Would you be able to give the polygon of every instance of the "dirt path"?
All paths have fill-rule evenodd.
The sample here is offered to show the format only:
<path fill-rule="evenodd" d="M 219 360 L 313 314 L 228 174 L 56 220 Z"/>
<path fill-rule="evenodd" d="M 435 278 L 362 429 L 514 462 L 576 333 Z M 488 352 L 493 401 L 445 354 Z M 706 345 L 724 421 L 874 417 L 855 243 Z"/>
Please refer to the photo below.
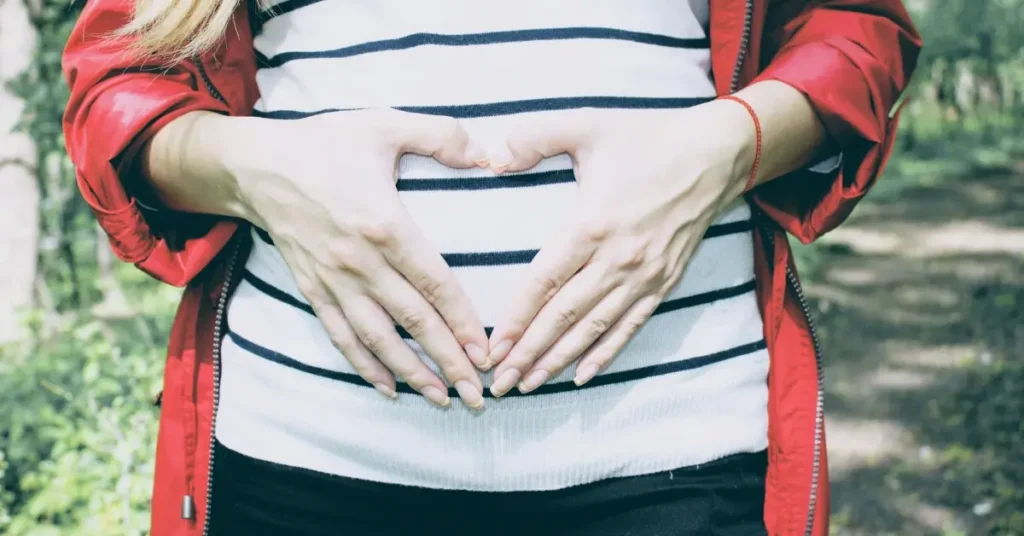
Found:
<path fill-rule="evenodd" d="M 833 486 L 833 505 L 835 534 L 1024 534 L 1024 316 L 1020 310 L 1024 305 L 1024 175 L 1000 175 L 944 181 L 938 186 L 909 188 L 894 194 L 868 197 L 848 223 L 817 245 L 817 261 L 805 278 L 823 337 L 826 365 L 828 428 Z"/>

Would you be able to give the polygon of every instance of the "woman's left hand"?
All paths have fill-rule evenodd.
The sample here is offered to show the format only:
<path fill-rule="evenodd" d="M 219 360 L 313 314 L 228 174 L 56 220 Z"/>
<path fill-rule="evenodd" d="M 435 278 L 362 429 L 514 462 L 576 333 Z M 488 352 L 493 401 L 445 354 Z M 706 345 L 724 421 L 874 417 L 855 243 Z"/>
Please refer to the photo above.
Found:
<path fill-rule="evenodd" d="M 755 132 L 751 118 L 741 106 L 728 101 L 714 101 L 683 110 L 573 110 L 526 118 L 507 138 L 508 153 L 490 156 L 491 167 L 498 172 L 530 169 L 543 158 L 567 152 L 574 160 L 580 200 L 568 228 L 540 250 L 530 266 L 527 283 L 491 335 L 491 359 L 497 364 L 492 394 L 502 396 L 518 383 L 521 392 L 534 390 L 578 359 L 574 382 L 580 386 L 594 377 L 638 331 L 681 277 L 689 259 L 717 214 L 741 194 L 753 164 Z"/>

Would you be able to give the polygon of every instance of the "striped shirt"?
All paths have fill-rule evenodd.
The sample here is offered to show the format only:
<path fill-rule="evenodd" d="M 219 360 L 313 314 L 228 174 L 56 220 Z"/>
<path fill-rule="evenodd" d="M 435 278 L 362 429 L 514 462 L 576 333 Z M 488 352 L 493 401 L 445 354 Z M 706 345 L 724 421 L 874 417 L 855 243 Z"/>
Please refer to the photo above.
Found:
<path fill-rule="evenodd" d="M 581 389 L 573 385 L 573 367 L 526 396 L 514 391 L 502 399 L 488 399 L 486 411 L 478 414 L 457 403 L 443 410 L 409 393 L 392 402 L 377 394 L 340 355 L 302 297 L 284 261 L 265 233 L 256 232 L 242 282 L 229 302 L 216 436 L 225 446 L 250 457 L 357 479 L 436 488 L 499 491 L 556 489 L 613 477 L 647 474 L 698 464 L 735 453 L 760 451 L 767 446 L 767 354 L 754 292 L 752 228 L 749 207 L 741 201 L 718 215 L 678 284 L 615 361 Z M 288 120 L 331 111 L 383 106 L 462 118 L 471 135 L 498 139 L 510 120 L 571 108 L 683 108 L 710 100 L 715 94 L 710 76 L 706 0 L 589 0 L 489 2 L 470 0 L 287 0 L 263 14 L 255 44 L 259 62 L 257 115 Z M 533 170 L 501 178 L 481 169 L 453 170 L 430 158 L 408 155 L 400 159 L 398 188 L 400 199 L 433 246 L 440 251 L 486 326 L 493 326 L 520 287 L 531 257 L 570 218 L 578 193 L 569 157 L 546 158 Z M 403 333 L 409 344 L 436 370 L 415 341 Z M 399 393 L 414 392 L 400 380 Z M 484 373 L 484 386 L 492 384 L 492 373 Z"/>

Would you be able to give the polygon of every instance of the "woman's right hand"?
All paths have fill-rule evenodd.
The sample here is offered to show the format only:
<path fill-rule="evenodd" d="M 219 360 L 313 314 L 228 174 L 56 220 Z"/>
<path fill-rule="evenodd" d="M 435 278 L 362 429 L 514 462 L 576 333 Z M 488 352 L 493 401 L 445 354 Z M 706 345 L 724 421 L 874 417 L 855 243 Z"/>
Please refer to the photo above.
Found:
<path fill-rule="evenodd" d="M 216 140 L 220 176 L 230 177 L 231 200 L 222 212 L 246 219 L 269 232 L 305 296 L 339 350 L 365 380 L 386 396 L 397 397 L 395 374 L 436 405 L 449 406 L 448 386 L 423 363 L 396 331 L 395 321 L 413 336 L 436 363 L 467 406 L 482 408 L 482 383 L 474 366 L 489 369 L 487 336 L 472 306 L 439 253 L 432 249 L 399 200 L 396 185 L 398 159 L 406 152 L 430 156 L 451 167 L 474 167 L 467 134 L 456 119 L 381 109 L 324 114 L 297 120 L 223 117 L 205 113 L 199 139 Z"/>

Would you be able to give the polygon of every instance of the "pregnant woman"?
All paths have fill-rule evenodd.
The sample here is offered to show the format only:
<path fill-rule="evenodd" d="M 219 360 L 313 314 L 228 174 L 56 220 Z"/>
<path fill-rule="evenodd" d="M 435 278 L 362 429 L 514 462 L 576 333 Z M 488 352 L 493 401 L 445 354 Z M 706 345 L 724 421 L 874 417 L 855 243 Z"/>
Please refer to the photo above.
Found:
<path fill-rule="evenodd" d="M 919 40 L 898 0 L 516 0 L 285 0 L 238 5 L 228 0 L 96 0 L 88 3 L 64 54 L 72 94 L 65 120 L 66 141 L 83 191 L 119 256 L 165 282 L 188 286 L 171 334 L 163 395 L 153 512 L 154 536 L 243 535 L 537 534 L 582 535 L 827 534 L 828 497 L 819 351 L 783 233 L 807 242 L 839 224 L 877 177 L 892 145 L 896 119 L 889 115 L 914 66 Z"/>

